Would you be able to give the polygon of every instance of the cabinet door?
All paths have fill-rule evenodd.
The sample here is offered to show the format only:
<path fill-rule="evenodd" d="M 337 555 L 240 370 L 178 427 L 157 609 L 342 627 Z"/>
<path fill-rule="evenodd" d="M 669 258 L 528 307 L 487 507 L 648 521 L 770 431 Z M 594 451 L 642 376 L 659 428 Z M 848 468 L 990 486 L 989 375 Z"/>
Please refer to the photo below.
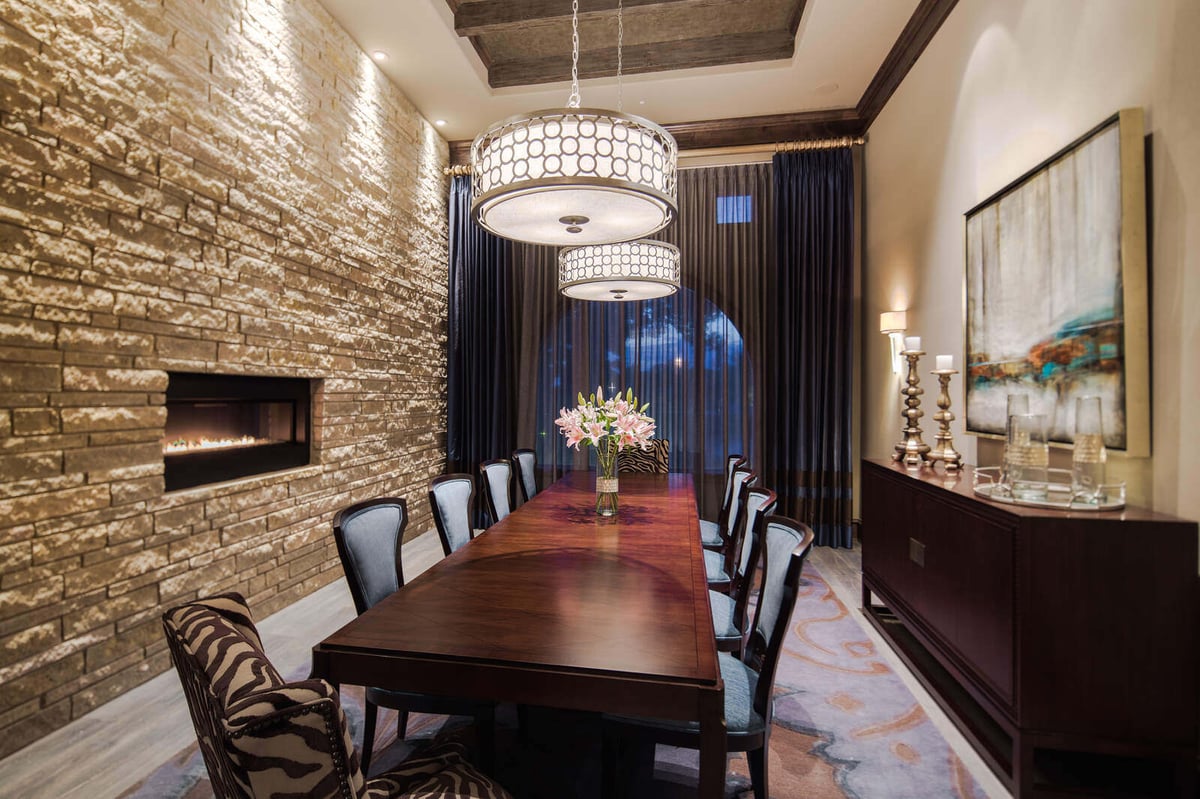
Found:
<path fill-rule="evenodd" d="M 1014 659 L 1014 527 L 995 518 L 974 512 L 972 504 L 952 495 L 932 492 L 922 487 L 916 491 L 914 535 L 924 546 L 924 588 L 913 600 L 914 609 L 964 663 L 968 671 L 980 678 L 980 686 L 1007 708 L 1013 707 Z"/>
<path fill-rule="evenodd" d="M 870 575 L 880 587 L 898 601 L 907 605 L 913 603 L 922 590 L 923 570 L 910 559 L 910 535 L 915 517 L 913 506 L 914 494 L 907 477 L 894 475 L 873 464 L 867 464 L 862 479 L 862 560 L 864 573 Z"/>

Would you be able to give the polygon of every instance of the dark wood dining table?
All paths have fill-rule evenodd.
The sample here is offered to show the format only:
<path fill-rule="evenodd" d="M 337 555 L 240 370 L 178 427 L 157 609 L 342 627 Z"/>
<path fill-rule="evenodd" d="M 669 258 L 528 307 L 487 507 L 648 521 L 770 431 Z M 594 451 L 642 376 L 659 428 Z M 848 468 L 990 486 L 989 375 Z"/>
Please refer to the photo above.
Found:
<path fill-rule="evenodd" d="M 724 705 L 692 479 L 687 475 L 621 474 L 619 514 L 603 519 L 594 513 L 594 473 L 574 472 L 553 483 L 526 504 L 314 647 L 313 675 L 333 682 L 553 707 L 699 722 L 700 728 L 700 797 L 715 799 L 723 795 L 726 760 Z"/>

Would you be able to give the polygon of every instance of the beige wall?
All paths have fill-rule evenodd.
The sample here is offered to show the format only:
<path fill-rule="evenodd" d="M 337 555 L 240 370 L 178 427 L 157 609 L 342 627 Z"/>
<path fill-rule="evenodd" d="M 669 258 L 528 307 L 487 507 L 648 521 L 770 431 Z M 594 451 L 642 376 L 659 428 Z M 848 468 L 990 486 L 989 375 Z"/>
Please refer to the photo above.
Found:
<path fill-rule="evenodd" d="M 430 527 L 424 489 L 445 463 L 446 143 L 314 0 L 163 0 L 6 0 L 0 4 L 0 757 L 169 667 L 159 617 L 164 608 L 200 595 L 237 589 L 260 618 L 342 575 L 329 527 L 336 508 L 381 494 L 409 497 L 412 533 Z M 164 390 L 169 370 L 313 377 L 313 466 L 167 494 L 163 489 Z"/>
<path fill-rule="evenodd" d="M 958 366 L 963 363 L 964 213 L 1123 107 L 1143 107 L 1153 168 L 1150 196 L 1153 456 L 1149 461 L 1115 458 L 1114 468 L 1130 482 L 1132 501 L 1193 519 L 1200 518 L 1200 423 L 1196 411 L 1200 387 L 1200 4 L 1192 0 L 962 0 L 871 128 L 867 148 L 867 230 L 864 307 L 863 451 L 867 457 L 886 457 L 900 434 L 898 383 L 888 368 L 887 340 L 877 332 L 880 311 L 907 308 L 911 334 L 921 335 L 927 353 L 953 353 Z M 963 434 L 961 383 L 954 386 L 955 441 L 969 463 L 996 464 L 997 446 Z M 930 377 L 924 376 L 926 442 L 932 442 Z"/>

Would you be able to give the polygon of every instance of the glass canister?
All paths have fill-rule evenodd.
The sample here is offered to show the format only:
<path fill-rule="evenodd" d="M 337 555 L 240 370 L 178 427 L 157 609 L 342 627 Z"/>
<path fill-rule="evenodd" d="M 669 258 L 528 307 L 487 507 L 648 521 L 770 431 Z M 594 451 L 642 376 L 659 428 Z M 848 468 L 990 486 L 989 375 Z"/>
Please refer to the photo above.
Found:
<path fill-rule="evenodd" d="M 1072 460 L 1072 502 L 1098 504 L 1104 500 L 1103 489 L 1106 477 L 1106 449 L 1104 445 L 1101 398 L 1097 396 L 1084 396 L 1077 398 L 1075 405 L 1075 422 L 1074 445 Z"/>

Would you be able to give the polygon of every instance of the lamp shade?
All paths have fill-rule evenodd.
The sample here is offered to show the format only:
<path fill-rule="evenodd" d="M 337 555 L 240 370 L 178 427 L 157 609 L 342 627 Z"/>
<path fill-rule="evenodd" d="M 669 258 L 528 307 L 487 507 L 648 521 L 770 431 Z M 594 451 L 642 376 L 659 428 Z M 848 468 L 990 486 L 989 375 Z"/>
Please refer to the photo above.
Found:
<path fill-rule="evenodd" d="M 599 301 L 641 300 L 668 296 L 677 291 L 680 281 L 680 251 L 672 245 L 657 241 L 641 240 L 611 244 L 593 245 L 561 250 L 559 256 L 559 289 L 563 295 L 577 299 Z"/>
<path fill-rule="evenodd" d="M 880 333 L 889 333 L 902 332 L 906 330 L 906 311 L 890 311 L 880 313 Z"/>
<path fill-rule="evenodd" d="M 612 111 L 581 108 L 543 110 L 498 122 L 474 139 L 471 150 L 473 185 L 472 215 L 481 226 L 498 236 L 524 242 L 557 246 L 570 246 L 628 241 L 649 235 L 668 225 L 676 214 L 676 182 L 677 144 L 669 132 L 647 119 Z"/>

